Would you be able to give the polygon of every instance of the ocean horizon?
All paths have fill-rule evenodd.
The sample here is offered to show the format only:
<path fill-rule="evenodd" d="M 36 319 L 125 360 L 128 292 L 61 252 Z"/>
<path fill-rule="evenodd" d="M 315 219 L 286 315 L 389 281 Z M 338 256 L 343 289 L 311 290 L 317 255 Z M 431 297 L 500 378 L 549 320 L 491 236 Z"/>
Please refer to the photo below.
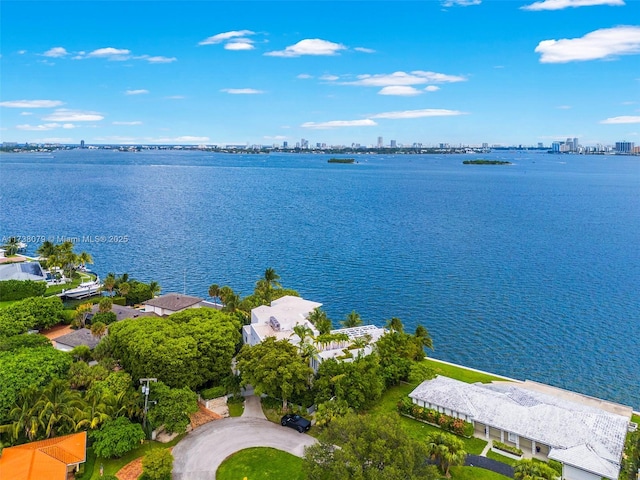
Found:
<path fill-rule="evenodd" d="M 228 285 L 242 295 L 248 295 L 267 267 L 275 268 L 284 287 L 297 290 L 302 297 L 321 303 L 335 325 L 354 309 L 366 323 L 382 325 L 392 317 L 399 317 L 410 332 L 420 323 L 430 331 L 435 347 L 431 357 L 510 377 L 538 381 L 640 409 L 640 187 L 639 157 L 568 155 L 515 151 L 457 155 L 353 155 L 356 164 L 328 164 L 331 155 L 291 154 L 247 155 L 204 152 L 71 150 L 42 154 L 1 154 L 0 229 L 1 236 L 95 239 L 77 244 L 76 250 L 92 253 L 95 263 L 89 267 L 103 277 L 108 271 L 160 283 L 163 293 L 182 292 L 206 298 L 209 284 Z M 482 158 L 509 161 L 513 165 L 462 165 L 463 160 Z M 28 243 L 27 254 L 34 254 L 40 242 Z"/>

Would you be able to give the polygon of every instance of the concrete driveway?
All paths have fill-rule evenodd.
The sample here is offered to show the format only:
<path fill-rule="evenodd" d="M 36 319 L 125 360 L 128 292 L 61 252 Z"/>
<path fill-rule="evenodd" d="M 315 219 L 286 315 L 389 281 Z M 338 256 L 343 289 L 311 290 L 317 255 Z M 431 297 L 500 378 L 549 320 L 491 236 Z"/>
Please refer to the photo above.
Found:
<path fill-rule="evenodd" d="M 190 433 L 174 447 L 173 480 L 210 480 L 215 478 L 215 473 L 222 462 L 229 456 L 238 451 L 253 447 L 270 447 L 287 452 L 300 457 L 304 455 L 304 447 L 316 444 L 316 439 L 306 434 L 301 434 L 294 430 L 272 423 L 265 419 L 259 406 L 259 400 L 255 397 L 251 396 L 246 399 L 245 411 L 242 417 L 228 418 L 211 422 L 198 428 Z"/>

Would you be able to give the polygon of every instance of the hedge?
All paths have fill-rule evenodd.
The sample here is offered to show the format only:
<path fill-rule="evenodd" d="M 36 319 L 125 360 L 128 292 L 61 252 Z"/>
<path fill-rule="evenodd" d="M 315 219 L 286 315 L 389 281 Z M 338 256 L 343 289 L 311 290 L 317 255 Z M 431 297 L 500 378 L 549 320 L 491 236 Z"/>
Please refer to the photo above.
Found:
<path fill-rule="evenodd" d="M 493 443 L 493 447 L 500 450 L 517 455 L 523 455 L 523 451 L 519 448 L 508 445 L 494 440 Z"/>
<path fill-rule="evenodd" d="M 218 387 L 214 387 L 206 389 L 201 391 L 201 397 L 206 400 L 217 398 L 223 396 L 227 393 L 225 388 L 222 386 L 216 386 Z"/>
<path fill-rule="evenodd" d="M 404 398 L 397 405 L 399 413 L 411 416 L 417 419 L 437 426 L 444 430 L 460 436 L 469 437 L 473 436 L 474 428 L 472 424 L 461 419 L 444 414 L 432 409 L 421 407 L 415 404 L 408 398 Z"/>
<path fill-rule="evenodd" d="M 7 280 L 5 281 L 0 281 L 0 301 L 12 301 L 21 300 L 26 298 L 43 296 L 46 290 L 46 282 L 41 281 L 23 280 L 24 281 L 16 280 Z"/>

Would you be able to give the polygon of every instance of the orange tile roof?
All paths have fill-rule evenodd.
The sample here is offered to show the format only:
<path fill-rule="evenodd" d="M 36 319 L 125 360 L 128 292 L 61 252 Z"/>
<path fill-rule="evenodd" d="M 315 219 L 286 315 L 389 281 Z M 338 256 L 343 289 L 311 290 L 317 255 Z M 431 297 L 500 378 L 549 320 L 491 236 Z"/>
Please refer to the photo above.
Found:
<path fill-rule="evenodd" d="M 5 480 L 39 480 L 43 479 L 62 480 L 67 479 L 67 466 L 86 462 L 86 443 L 87 435 L 85 431 L 80 433 L 73 434 L 25 444 L 4 449 L 0 457 L 0 479 Z"/>

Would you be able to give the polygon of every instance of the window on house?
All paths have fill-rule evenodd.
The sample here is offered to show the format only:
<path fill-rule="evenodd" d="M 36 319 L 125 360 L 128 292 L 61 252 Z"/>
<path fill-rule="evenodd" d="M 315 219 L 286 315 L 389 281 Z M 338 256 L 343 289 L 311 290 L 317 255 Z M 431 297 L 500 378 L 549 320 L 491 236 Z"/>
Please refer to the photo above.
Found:
<path fill-rule="evenodd" d="M 508 441 L 512 442 L 514 443 L 518 441 L 518 435 L 514 433 L 510 432 L 508 432 Z"/>

